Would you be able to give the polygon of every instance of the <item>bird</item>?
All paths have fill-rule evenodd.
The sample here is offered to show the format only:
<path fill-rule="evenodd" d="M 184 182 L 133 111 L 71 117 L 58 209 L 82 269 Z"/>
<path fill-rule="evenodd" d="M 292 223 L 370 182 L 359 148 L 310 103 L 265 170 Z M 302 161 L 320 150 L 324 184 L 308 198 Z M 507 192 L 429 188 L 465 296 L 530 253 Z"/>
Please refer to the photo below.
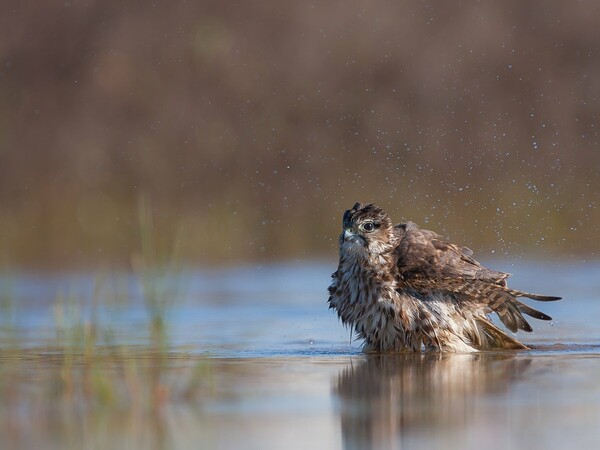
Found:
<path fill-rule="evenodd" d="M 524 297 L 542 302 L 560 300 L 561 297 L 533 294 L 509 288 L 507 284 L 508 273 L 488 269 L 475 260 L 469 248 L 453 244 L 433 231 L 422 229 L 410 221 L 395 225 L 385 211 L 373 203 L 364 204 L 359 202 L 343 213 L 342 232 L 339 238 L 339 263 L 329 287 L 328 307 L 336 311 L 339 319 L 362 341 L 364 352 L 447 352 L 464 353 L 499 349 L 524 350 L 530 348 L 493 323 L 490 316 L 495 313 L 507 329 L 514 333 L 520 330 L 531 332 L 532 328 L 523 315 L 542 320 L 553 320 L 550 316 L 529 306 L 519 299 Z"/>

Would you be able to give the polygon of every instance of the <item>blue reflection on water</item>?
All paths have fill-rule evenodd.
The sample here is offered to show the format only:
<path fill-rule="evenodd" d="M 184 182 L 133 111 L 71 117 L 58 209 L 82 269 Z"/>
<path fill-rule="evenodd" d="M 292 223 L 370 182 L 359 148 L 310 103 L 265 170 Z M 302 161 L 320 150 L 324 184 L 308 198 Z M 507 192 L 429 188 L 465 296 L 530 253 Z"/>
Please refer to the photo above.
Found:
<path fill-rule="evenodd" d="M 326 291 L 335 263 L 312 262 L 213 269 L 188 269 L 166 276 L 160 273 L 151 278 L 164 304 L 164 317 L 171 345 L 186 346 L 190 351 L 222 357 L 251 356 L 356 354 L 360 351 L 360 343 L 351 341 L 350 332 L 341 325 L 326 304 Z M 85 322 L 92 319 L 119 338 L 120 344 L 140 344 L 147 340 L 150 315 L 144 296 L 144 286 L 140 278 L 128 273 L 104 275 L 75 273 L 52 275 L 20 273 L 2 280 L 3 292 L 10 301 L 1 323 L 14 329 L 19 337 L 34 345 L 56 337 L 57 313 Z M 562 301 L 536 305 L 555 319 L 551 323 L 531 320 L 535 333 L 518 333 L 519 338 L 532 345 L 575 344 L 592 345 L 600 343 L 600 331 L 594 318 L 600 317 L 600 302 L 595 298 L 600 289 L 600 263 L 564 264 L 520 263 L 516 266 L 498 262 L 490 266 L 514 273 L 510 285 L 519 289 L 565 297 Z"/>

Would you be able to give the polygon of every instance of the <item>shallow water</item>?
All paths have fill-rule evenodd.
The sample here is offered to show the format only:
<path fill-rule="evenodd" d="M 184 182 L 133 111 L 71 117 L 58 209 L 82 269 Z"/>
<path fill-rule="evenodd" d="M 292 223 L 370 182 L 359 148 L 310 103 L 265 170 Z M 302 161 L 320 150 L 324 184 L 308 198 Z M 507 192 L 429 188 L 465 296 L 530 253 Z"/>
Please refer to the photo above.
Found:
<path fill-rule="evenodd" d="M 0 431 L 3 448 L 280 448 L 532 448 L 597 447 L 600 443 L 600 340 L 599 263 L 525 264 L 513 266 L 497 262 L 491 266 L 514 273 L 512 287 L 547 294 L 563 295 L 564 301 L 536 305 L 556 319 L 550 323 L 530 320 L 535 332 L 518 334 L 533 350 L 517 352 L 493 352 L 470 355 L 365 355 L 326 306 L 326 288 L 335 264 L 313 263 L 179 272 L 176 276 L 146 275 L 146 283 L 131 275 L 68 274 L 48 276 L 21 273 L 2 278 L 2 318 L 0 322 Z"/>

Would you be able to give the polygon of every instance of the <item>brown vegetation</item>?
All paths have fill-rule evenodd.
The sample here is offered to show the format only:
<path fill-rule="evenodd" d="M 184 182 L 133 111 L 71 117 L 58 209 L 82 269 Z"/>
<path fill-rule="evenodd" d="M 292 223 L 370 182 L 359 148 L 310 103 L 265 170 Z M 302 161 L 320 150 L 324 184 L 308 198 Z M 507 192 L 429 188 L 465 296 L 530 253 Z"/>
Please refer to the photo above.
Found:
<path fill-rule="evenodd" d="M 377 0 L 372 2 L 227 2 L 109 1 L 37 2 L 29 0 L 2 5 L 0 17 L 0 246 L 7 263 L 20 265 L 69 264 L 126 261 L 139 249 L 139 203 L 152 205 L 153 223 L 164 249 L 179 239 L 183 259 L 198 262 L 333 255 L 342 211 L 358 200 L 379 202 L 398 222 L 406 217 L 483 251 L 508 252 L 513 258 L 527 252 L 596 252 L 600 201 L 598 131 L 600 83 L 600 35 L 597 30 L 598 3 L 592 1 L 418 2 Z"/>

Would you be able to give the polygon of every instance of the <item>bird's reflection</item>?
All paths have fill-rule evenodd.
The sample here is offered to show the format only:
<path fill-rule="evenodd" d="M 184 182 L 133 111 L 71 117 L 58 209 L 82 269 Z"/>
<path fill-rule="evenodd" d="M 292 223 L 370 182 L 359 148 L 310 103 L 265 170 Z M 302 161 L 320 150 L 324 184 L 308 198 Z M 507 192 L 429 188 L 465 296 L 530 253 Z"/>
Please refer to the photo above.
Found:
<path fill-rule="evenodd" d="M 404 440 L 421 433 L 442 433 L 446 430 L 455 428 L 467 423 L 481 412 L 483 397 L 507 391 L 513 381 L 521 377 L 531 363 L 531 358 L 521 354 L 484 353 L 478 354 L 425 355 L 417 354 L 371 355 L 349 365 L 340 372 L 333 392 L 339 404 L 344 448 L 352 449 L 401 447 Z"/>

